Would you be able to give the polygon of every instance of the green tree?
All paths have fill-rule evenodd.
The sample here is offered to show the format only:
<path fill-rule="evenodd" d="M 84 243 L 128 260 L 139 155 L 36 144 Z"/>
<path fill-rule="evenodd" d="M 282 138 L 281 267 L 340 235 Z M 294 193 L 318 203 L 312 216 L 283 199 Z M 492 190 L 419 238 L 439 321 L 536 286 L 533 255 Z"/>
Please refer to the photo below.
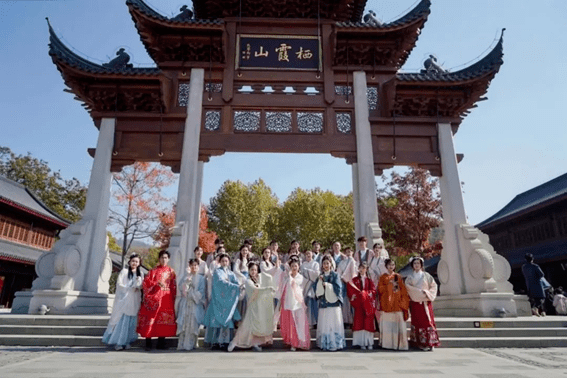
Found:
<path fill-rule="evenodd" d="M 284 251 L 293 239 L 300 242 L 302 248 L 309 248 L 313 240 L 319 241 L 324 248 L 339 240 L 343 246 L 352 246 L 354 242 L 354 218 L 352 204 L 352 195 L 340 196 L 328 191 L 323 191 L 319 188 L 308 190 L 297 188 L 290 195 L 284 203 L 279 213 L 278 223 L 277 227 L 278 231 L 274 238 L 280 241 Z"/>
<path fill-rule="evenodd" d="M 224 240 L 227 251 L 237 251 L 244 239 L 251 239 L 255 245 L 262 246 L 269 244 L 269 236 L 266 230 L 272 213 L 277 212 L 278 200 L 276 196 L 263 180 L 259 179 L 253 183 L 247 185 L 239 181 L 233 181 L 227 180 L 220 189 L 216 196 L 211 199 L 208 209 L 209 221 L 209 228 Z M 254 249 L 258 252 L 259 247 Z"/>
<path fill-rule="evenodd" d="M 61 175 L 59 171 L 52 171 L 47 162 L 43 160 L 35 158 L 29 153 L 26 155 L 17 155 L 11 151 L 8 147 L 0 147 L 0 175 L 4 176 L 23 185 L 37 195 L 42 202 L 48 207 L 62 217 L 72 222 L 78 221 L 81 217 L 82 211 L 85 205 L 87 188 L 81 184 L 79 180 L 75 178 L 65 180 Z"/>

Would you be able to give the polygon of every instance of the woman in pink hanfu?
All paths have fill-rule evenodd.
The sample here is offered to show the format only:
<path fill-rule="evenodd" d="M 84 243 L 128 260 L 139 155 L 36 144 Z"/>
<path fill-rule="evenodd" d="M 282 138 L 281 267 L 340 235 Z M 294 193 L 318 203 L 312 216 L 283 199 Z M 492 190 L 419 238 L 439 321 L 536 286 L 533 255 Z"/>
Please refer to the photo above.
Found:
<path fill-rule="evenodd" d="M 299 272 L 300 265 L 299 258 L 293 256 L 288 260 L 289 271 L 282 271 L 277 268 L 274 278 L 277 283 L 278 290 L 276 297 L 280 300 L 275 311 L 274 325 L 279 318 L 282 338 L 285 344 L 290 345 L 292 351 L 299 349 L 309 350 L 311 344 L 307 314 L 307 310 L 303 294 L 306 286 L 310 281 L 306 280 Z M 276 263 L 279 268 L 279 261 Z"/>

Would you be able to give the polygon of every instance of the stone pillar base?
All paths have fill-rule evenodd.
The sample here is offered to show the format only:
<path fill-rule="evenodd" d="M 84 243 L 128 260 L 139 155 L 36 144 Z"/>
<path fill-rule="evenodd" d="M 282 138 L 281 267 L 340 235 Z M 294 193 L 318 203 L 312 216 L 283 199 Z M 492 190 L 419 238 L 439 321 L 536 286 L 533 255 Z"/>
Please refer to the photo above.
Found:
<path fill-rule="evenodd" d="M 111 314 L 114 299 L 114 295 L 81 291 L 45 290 L 35 290 L 29 304 L 28 314 L 33 314 L 37 313 L 40 306 L 45 305 L 50 309 L 49 314 L 79 315 L 94 314 Z"/>
<path fill-rule="evenodd" d="M 527 297 L 510 293 L 477 293 L 473 294 L 453 295 L 442 295 L 437 297 L 433 303 L 435 316 L 440 317 L 508 317 L 531 316 L 531 309 Z"/>
<path fill-rule="evenodd" d="M 32 291 L 19 291 L 15 293 L 15 297 L 12 304 L 11 313 L 14 314 L 28 314 L 29 310 L 30 302 L 33 296 Z"/>

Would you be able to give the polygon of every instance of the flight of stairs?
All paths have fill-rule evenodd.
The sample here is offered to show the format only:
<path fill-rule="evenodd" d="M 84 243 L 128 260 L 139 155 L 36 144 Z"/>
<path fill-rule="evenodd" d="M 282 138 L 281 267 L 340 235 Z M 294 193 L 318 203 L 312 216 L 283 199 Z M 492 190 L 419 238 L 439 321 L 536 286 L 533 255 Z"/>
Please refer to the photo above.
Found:
<path fill-rule="evenodd" d="M 540 318 L 535 317 L 521 318 L 496 318 L 492 319 L 478 318 L 437 318 L 436 321 L 442 347 L 482 348 L 499 347 L 567 347 L 567 317 L 549 316 Z M 102 347 L 101 338 L 108 322 L 109 316 L 19 315 L 5 314 L 0 314 L 0 345 L 9 346 L 65 346 Z M 285 349 L 279 333 L 275 332 L 273 349 Z M 347 329 L 345 333 L 348 347 L 352 344 L 352 331 Z M 176 345 L 176 338 L 168 339 L 168 345 L 172 347 Z M 311 330 L 312 347 L 315 347 L 315 330 Z M 144 340 L 138 340 L 137 345 L 142 346 Z"/>

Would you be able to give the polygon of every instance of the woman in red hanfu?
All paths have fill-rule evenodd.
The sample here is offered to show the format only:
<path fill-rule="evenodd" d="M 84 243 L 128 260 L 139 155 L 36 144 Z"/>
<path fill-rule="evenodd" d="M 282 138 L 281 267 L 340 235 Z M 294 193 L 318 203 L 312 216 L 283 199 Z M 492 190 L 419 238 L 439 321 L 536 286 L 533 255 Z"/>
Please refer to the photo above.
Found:
<path fill-rule="evenodd" d="M 432 276 L 423 270 L 424 260 L 420 257 L 413 257 L 410 261 L 413 270 L 411 274 L 406 278 L 405 283 L 410 299 L 411 326 L 410 341 L 410 345 L 417 347 L 423 350 L 432 350 L 440 345 L 439 338 L 434 318 L 432 302 L 436 298 L 437 292 L 437 285 Z"/>
<path fill-rule="evenodd" d="M 372 280 L 367 276 L 368 264 L 364 261 L 360 263 L 358 270 L 360 274 L 355 277 L 346 285 L 347 295 L 354 310 L 354 316 L 352 329 L 353 331 L 353 346 L 360 346 L 361 349 L 367 349 L 372 350 L 374 342 L 374 334 L 376 330 L 374 321 L 375 313 L 376 290 Z"/>
<path fill-rule="evenodd" d="M 176 276 L 174 270 L 168 266 L 170 255 L 166 250 L 159 253 L 159 265 L 150 271 L 144 280 L 143 285 L 144 298 L 139 314 L 137 331 L 141 336 L 146 338 L 146 349 L 149 350 L 152 346 L 151 337 L 158 337 L 157 349 L 165 349 L 165 337 L 174 337 L 176 334 L 176 323 L 174 307 L 176 292 Z"/>

